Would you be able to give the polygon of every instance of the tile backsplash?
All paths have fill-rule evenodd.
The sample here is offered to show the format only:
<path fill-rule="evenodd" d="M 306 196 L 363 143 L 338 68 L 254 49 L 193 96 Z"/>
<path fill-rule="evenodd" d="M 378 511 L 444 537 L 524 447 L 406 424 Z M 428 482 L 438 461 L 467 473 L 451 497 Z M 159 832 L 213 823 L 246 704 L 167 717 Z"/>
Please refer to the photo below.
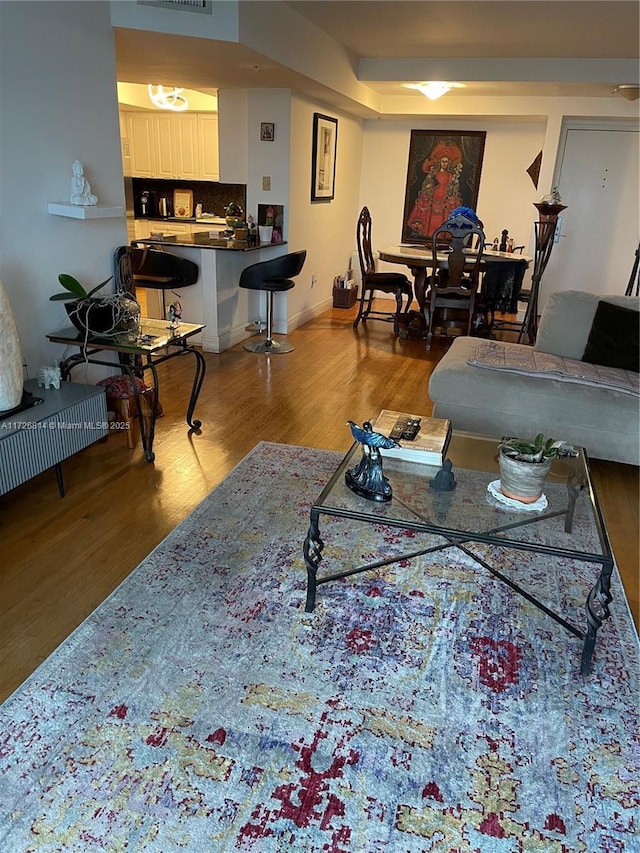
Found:
<path fill-rule="evenodd" d="M 239 202 L 246 211 L 246 184 L 228 184 L 217 182 L 152 179 L 133 177 L 132 181 L 134 212 L 136 218 L 142 217 L 141 197 L 144 192 L 149 193 L 149 200 L 147 216 L 155 217 L 159 215 L 158 204 L 160 198 L 167 197 L 172 205 L 174 190 L 189 189 L 193 191 L 193 205 L 202 204 L 202 212 L 222 216 L 226 205 L 232 202 Z M 172 216 L 174 210 L 170 209 L 166 215 Z"/>

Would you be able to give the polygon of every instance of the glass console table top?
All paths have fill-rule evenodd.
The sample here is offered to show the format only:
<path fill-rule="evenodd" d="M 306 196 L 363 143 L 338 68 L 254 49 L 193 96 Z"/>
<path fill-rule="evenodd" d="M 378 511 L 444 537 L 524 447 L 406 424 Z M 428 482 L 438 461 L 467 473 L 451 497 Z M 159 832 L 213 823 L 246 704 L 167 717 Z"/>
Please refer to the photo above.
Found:
<path fill-rule="evenodd" d="M 126 332 L 111 336 L 103 336 L 92 334 L 87 336 L 73 327 L 64 328 L 52 333 L 47 334 L 47 338 L 53 342 L 79 346 L 95 347 L 105 350 L 114 350 L 122 352 L 143 353 L 152 353 L 171 344 L 178 344 L 203 330 L 206 325 L 183 323 L 174 328 L 169 328 L 166 320 L 142 318 L 136 332 Z"/>

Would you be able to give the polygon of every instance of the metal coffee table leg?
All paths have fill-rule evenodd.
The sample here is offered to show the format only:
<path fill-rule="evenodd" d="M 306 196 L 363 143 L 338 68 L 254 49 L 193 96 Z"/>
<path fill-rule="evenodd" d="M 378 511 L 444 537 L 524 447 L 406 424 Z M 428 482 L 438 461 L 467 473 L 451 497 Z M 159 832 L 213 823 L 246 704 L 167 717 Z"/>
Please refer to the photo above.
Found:
<path fill-rule="evenodd" d="M 311 519 L 307 535 L 304 542 L 303 551 L 305 561 L 307 568 L 307 595 L 305 611 L 310 612 L 314 611 L 317 583 L 317 570 L 321 560 L 322 551 L 324 547 L 324 543 L 320 537 L 318 519 L 320 514 L 312 510 L 310 515 Z"/>

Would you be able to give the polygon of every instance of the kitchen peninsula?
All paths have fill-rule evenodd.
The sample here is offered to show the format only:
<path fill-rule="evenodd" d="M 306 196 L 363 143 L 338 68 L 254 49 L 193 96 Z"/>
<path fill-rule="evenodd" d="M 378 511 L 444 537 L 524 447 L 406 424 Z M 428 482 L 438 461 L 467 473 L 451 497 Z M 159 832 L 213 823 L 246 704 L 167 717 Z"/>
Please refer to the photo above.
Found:
<path fill-rule="evenodd" d="M 181 303 L 184 322 L 205 325 L 200 342 L 203 350 L 210 352 L 221 352 L 247 338 L 246 326 L 264 314 L 260 301 L 261 293 L 239 288 L 239 281 L 242 270 L 249 265 L 283 253 L 286 242 L 253 245 L 230 238 L 211 237 L 208 231 L 187 235 L 159 237 L 136 240 L 136 244 L 161 248 L 192 261 L 198 265 L 199 275 L 195 285 L 180 289 L 176 292 Z"/>

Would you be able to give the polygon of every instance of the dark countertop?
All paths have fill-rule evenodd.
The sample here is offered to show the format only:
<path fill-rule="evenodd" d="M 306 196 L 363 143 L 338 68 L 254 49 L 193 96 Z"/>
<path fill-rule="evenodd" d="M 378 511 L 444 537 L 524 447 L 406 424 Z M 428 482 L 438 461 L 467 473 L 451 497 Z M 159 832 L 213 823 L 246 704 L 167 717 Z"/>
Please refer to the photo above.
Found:
<path fill-rule="evenodd" d="M 178 217 L 172 216 L 162 217 L 158 215 L 136 215 L 134 220 L 138 221 L 180 223 L 206 225 L 210 224 L 212 228 L 217 227 L 227 227 L 224 215 L 217 216 L 213 215 L 207 216 L 203 216 L 199 218 L 194 217 Z"/>
<path fill-rule="evenodd" d="M 162 238 L 151 238 L 136 239 L 132 242 L 136 244 L 163 245 L 170 245 L 194 248 L 205 248 L 229 251 L 244 252 L 286 245 L 286 240 L 279 243 L 264 243 L 256 245 L 250 245 L 245 241 L 239 241 L 223 238 L 224 239 L 210 238 L 208 230 L 190 235 L 168 235 Z"/>

